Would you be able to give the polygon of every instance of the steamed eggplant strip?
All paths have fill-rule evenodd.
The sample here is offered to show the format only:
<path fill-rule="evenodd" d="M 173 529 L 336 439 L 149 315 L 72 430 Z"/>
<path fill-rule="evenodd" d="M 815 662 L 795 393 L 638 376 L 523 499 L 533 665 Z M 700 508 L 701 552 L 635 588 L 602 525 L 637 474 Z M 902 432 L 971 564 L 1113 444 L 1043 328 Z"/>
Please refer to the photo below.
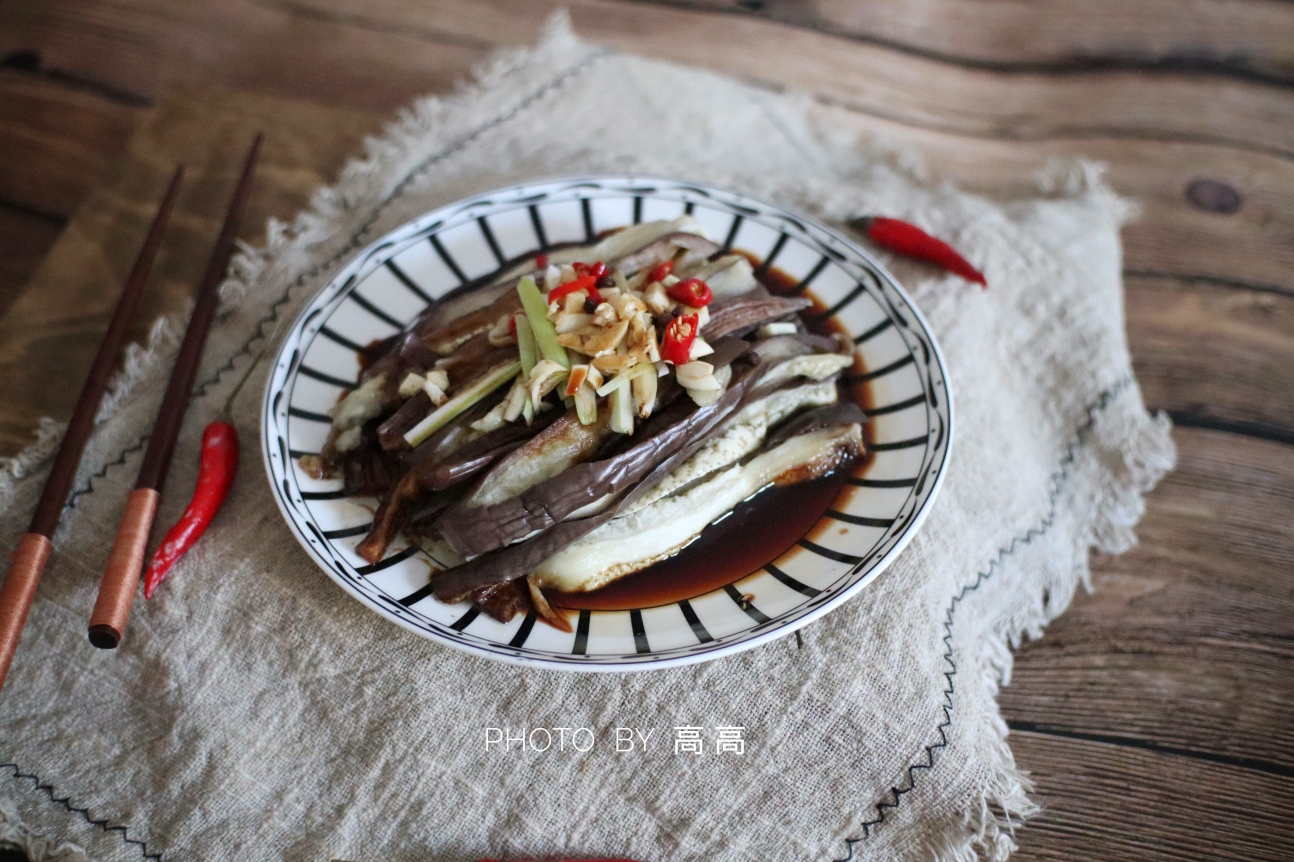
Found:
<path fill-rule="evenodd" d="M 710 307 L 710 318 L 700 332 L 708 341 L 752 328 L 803 310 L 812 306 L 812 301 L 804 298 L 769 296 L 764 297 L 739 296 L 725 300 L 716 300 Z"/>
<path fill-rule="evenodd" d="M 680 488 L 728 466 L 763 446 L 770 430 L 800 410 L 835 404 L 838 400 L 838 390 L 834 381 L 827 380 L 781 390 L 748 404 L 735 413 L 725 428 L 705 441 L 698 451 L 655 487 L 640 497 L 626 512 L 631 512 L 677 492 Z"/>
<path fill-rule="evenodd" d="M 573 513 L 629 488 L 665 459 L 678 452 L 689 441 L 700 440 L 737 408 L 757 367 L 744 364 L 735 374 L 727 392 L 711 406 L 694 408 L 676 422 L 611 458 L 576 465 L 520 494 L 490 505 L 459 509 L 448 513 L 438 526 L 442 534 L 459 553 L 470 559 L 521 540 L 548 529 Z"/>
<path fill-rule="evenodd" d="M 347 455 L 339 464 L 344 492 L 350 496 L 381 496 L 386 494 L 400 477 L 403 471 L 398 458 L 381 450 L 368 447 L 363 447 Z"/>
<path fill-rule="evenodd" d="M 420 391 L 409 398 L 387 419 L 377 429 L 378 440 L 383 449 L 390 450 L 409 449 L 408 445 L 403 436 L 422 420 L 434 407 L 426 392 Z"/>
<path fill-rule="evenodd" d="M 530 426 L 509 423 L 493 431 L 484 433 L 441 460 L 420 466 L 413 469 L 422 488 L 429 491 L 437 491 L 458 485 L 472 478 L 497 461 L 523 445 L 551 423 L 554 412 L 550 411 Z"/>
<path fill-rule="evenodd" d="M 481 587 L 522 577 L 545 559 L 607 521 L 661 481 L 703 445 L 705 437 L 742 402 L 745 381 L 751 379 L 753 369 L 748 367 L 734 374 L 734 383 L 726 394 L 710 408 L 698 408 L 689 414 L 695 434 L 658 434 L 650 451 L 638 451 L 642 443 L 623 454 L 631 457 L 624 470 L 604 478 L 627 480 L 629 475 L 640 475 L 634 468 L 650 462 L 662 450 L 671 452 L 633 486 L 628 488 L 616 504 L 590 516 L 556 523 L 524 541 L 494 550 L 438 575 L 433 581 L 433 592 L 440 601 L 454 602 L 460 601 L 472 591 Z M 568 514 L 581 508 L 576 505 Z"/>
<path fill-rule="evenodd" d="M 613 265 L 620 269 L 627 275 L 632 275 L 640 270 L 649 268 L 668 260 L 673 260 L 679 249 L 687 252 L 680 261 L 675 262 L 676 268 L 694 265 L 721 251 L 721 246 L 698 234 L 685 231 L 673 231 L 638 250 L 612 261 Z"/>
<path fill-rule="evenodd" d="M 573 411 L 568 411 L 550 425 L 532 437 L 527 443 L 504 458 L 481 482 L 462 503 L 465 508 L 476 509 L 512 498 L 539 484 L 592 457 L 609 435 L 609 411 L 604 409 L 593 424 L 584 425 Z"/>
<path fill-rule="evenodd" d="M 811 431 L 784 441 L 764 450 L 747 462 L 735 464 L 679 493 L 614 518 L 539 564 L 529 578 L 540 587 L 569 592 L 589 591 L 673 555 L 696 538 L 709 525 L 742 502 L 772 484 L 792 484 L 821 477 L 862 451 L 861 425 L 847 424 Z"/>
<path fill-rule="evenodd" d="M 471 597 L 473 604 L 490 616 L 502 623 L 510 622 L 518 613 L 528 613 L 532 605 L 529 591 L 524 583 L 514 581 L 500 584 L 478 590 Z"/>
<path fill-rule="evenodd" d="M 767 439 L 769 445 L 779 443 L 792 437 L 843 424 L 852 424 L 865 425 L 868 421 L 865 413 L 857 404 L 850 402 L 841 402 L 815 408 L 798 415 L 774 429 Z"/>
<path fill-rule="evenodd" d="M 495 407 L 500 399 L 500 393 L 497 389 L 492 395 L 482 400 L 437 431 L 417 447 L 411 450 L 405 450 L 401 453 L 403 462 L 413 468 L 426 468 L 446 458 L 482 435 L 470 426 Z"/>
<path fill-rule="evenodd" d="M 442 445 L 441 451 L 428 451 L 414 462 L 380 503 L 370 532 L 357 547 L 356 551 L 370 563 L 381 559 L 395 536 L 407 521 L 406 512 L 418 498 L 420 491 L 443 492 L 467 481 L 502 457 L 519 447 L 553 420 L 547 419 L 530 426 L 510 424 L 451 447 Z M 441 494 L 432 498 L 441 504 L 435 513 L 436 517 L 452 503 Z M 457 430 L 472 434 L 470 428 L 460 424 Z M 427 449 L 432 440 L 418 449 Z"/>
<path fill-rule="evenodd" d="M 520 310 L 521 305 L 520 300 L 515 291 L 506 291 L 490 305 L 448 322 L 443 326 L 420 334 L 418 340 L 433 352 L 443 356 L 448 356 L 469 339 L 482 333 L 488 332 L 501 317 L 509 316 Z"/>
<path fill-rule="evenodd" d="M 696 268 L 678 273 L 681 278 L 701 278 L 710 287 L 716 303 L 751 293 L 759 288 L 759 284 L 755 276 L 753 268 L 746 257 L 739 255 L 728 255 L 706 263 Z"/>
<path fill-rule="evenodd" d="M 375 514 L 373 524 L 365 538 L 357 545 L 356 551 L 367 563 L 375 563 L 381 560 L 390 544 L 404 524 L 404 508 L 418 493 L 417 477 L 410 472 L 405 474 L 397 483 L 385 500 L 380 504 Z"/>

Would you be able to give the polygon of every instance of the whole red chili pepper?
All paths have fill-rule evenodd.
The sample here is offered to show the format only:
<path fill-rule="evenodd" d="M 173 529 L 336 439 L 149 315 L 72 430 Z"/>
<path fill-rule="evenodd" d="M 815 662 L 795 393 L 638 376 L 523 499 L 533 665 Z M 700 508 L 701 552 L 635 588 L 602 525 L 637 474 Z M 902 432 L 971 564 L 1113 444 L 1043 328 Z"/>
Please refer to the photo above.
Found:
<path fill-rule="evenodd" d="M 151 599 L 156 589 L 171 568 L 200 538 L 225 499 L 236 473 L 239 454 L 239 444 L 236 428 L 229 422 L 217 420 L 208 424 L 204 430 L 199 478 L 193 496 L 177 524 L 168 532 L 152 557 L 145 575 L 145 597 Z"/>
<path fill-rule="evenodd" d="M 225 500 L 236 474 L 239 457 L 239 441 L 237 431 L 232 422 L 232 403 L 260 359 L 259 354 L 230 394 L 219 417 L 207 425 L 203 434 L 199 475 L 193 496 L 177 523 L 167 533 L 151 558 L 144 576 L 145 599 L 150 599 L 171 568 L 201 537 Z"/>
<path fill-rule="evenodd" d="M 877 216 L 868 216 L 850 220 L 850 226 L 863 233 L 879 245 L 904 255 L 934 263 L 953 273 L 987 288 L 986 278 L 960 254 L 946 243 L 930 235 L 913 224 L 896 219 Z"/>

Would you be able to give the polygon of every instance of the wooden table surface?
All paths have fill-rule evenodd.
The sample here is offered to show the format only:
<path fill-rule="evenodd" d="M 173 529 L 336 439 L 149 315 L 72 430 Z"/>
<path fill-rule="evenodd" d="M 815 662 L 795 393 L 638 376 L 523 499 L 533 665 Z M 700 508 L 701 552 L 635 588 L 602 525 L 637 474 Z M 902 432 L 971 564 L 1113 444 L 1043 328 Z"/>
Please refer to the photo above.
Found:
<path fill-rule="evenodd" d="M 1049 157 L 1082 155 L 1107 162 L 1113 186 L 1142 203 L 1143 216 L 1125 230 L 1127 318 L 1134 361 L 1149 407 L 1171 414 L 1180 465 L 1149 498 L 1137 550 L 1095 562 L 1095 594 L 1080 596 L 1043 639 L 1022 647 L 1001 702 L 1018 762 L 1032 773 L 1044 812 L 1020 831 L 1018 859 L 1294 859 L 1294 381 L 1294 6 L 1283 0 L 1035 0 L 876 0 L 636 2 L 629 0 L 567 0 L 576 28 L 584 37 L 641 53 L 691 63 L 847 108 L 855 130 L 924 152 L 932 169 L 966 187 L 995 192 L 1019 185 Z M 0 404 L 0 456 L 20 450 L 39 416 L 67 417 L 172 158 L 182 155 L 194 168 L 135 335 L 159 312 L 180 308 L 207 254 L 246 137 L 256 123 L 273 127 L 258 199 L 244 235 L 254 242 L 268 215 L 288 219 L 390 113 L 417 95 L 448 90 L 496 47 L 532 42 L 555 3 L 548 0 L 186 0 L 10 0 L 0 5 Z"/>

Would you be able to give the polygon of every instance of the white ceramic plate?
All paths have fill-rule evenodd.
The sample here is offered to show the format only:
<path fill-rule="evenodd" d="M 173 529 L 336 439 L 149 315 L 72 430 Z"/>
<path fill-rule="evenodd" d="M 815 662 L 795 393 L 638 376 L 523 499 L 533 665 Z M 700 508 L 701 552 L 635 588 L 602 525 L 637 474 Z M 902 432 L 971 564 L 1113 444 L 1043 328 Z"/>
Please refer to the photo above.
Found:
<path fill-rule="evenodd" d="M 890 275 L 858 245 L 811 219 L 731 191 L 670 180 L 641 177 L 593 177 L 541 181 L 492 191 L 427 213 L 388 234 L 354 257 L 305 307 L 286 336 L 270 374 L 263 402 L 262 452 L 273 493 L 295 537 L 331 578 L 370 609 L 407 629 L 454 648 L 515 663 L 576 670 L 626 670 L 673 666 L 717 658 L 786 635 L 848 600 L 890 563 L 919 528 L 942 483 L 952 437 L 951 395 L 938 346 L 920 313 Z M 503 625 L 465 604 L 446 606 L 428 593 L 429 558 L 402 538 L 378 564 L 367 565 L 353 550 L 368 530 L 376 500 L 346 498 L 337 480 L 313 480 L 295 464 L 300 454 L 319 452 L 329 430 L 328 410 L 358 379 L 357 350 L 406 326 L 431 301 L 467 281 L 497 270 L 503 262 L 558 243 L 589 241 L 601 232 L 641 221 L 673 218 L 691 212 L 713 240 L 768 260 L 816 297 L 856 345 L 860 380 L 869 382 L 873 458 L 856 471 L 818 525 L 770 564 L 709 593 L 669 604 L 619 611 L 579 611 L 571 634 L 561 632 L 527 615 Z"/>

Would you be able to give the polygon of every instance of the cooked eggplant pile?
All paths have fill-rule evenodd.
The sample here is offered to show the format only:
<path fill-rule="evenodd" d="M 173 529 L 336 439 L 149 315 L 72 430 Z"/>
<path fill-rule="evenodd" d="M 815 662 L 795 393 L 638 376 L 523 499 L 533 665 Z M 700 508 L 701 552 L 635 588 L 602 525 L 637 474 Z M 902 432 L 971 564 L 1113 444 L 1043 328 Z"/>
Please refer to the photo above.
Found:
<path fill-rule="evenodd" d="M 571 624 L 549 604 L 549 594 L 591 591 L 677 553 L 717 520 L 762 489 L 820 478 L 863 454 L 863 412 L 840 398 L 839 374 L 852 363 L 850 343 L 809 332 L 801 315 L 811 300 L 774 295 L 761 285 L 747 257 L 722 253 L 691 216 L 628 227 L 591 245 L 564 247 L 515 264 L 486 283 L 470 285 L 428 308 L 406 331 L 376 346 L 356 388 L 333 408 L 330 435 L 321 455 L 302 458 L 301 467 L 316 476 L 341 476 L 347 493 L 380 497 L 372 528 L 356 550 L 366 561 L 378 562 L 401 532 L 443 567 L 432 574 L 431 591 L 444 602 L 470 601 L 501 622 L 533 608 L 548 623 L 569 632 Z"/>

